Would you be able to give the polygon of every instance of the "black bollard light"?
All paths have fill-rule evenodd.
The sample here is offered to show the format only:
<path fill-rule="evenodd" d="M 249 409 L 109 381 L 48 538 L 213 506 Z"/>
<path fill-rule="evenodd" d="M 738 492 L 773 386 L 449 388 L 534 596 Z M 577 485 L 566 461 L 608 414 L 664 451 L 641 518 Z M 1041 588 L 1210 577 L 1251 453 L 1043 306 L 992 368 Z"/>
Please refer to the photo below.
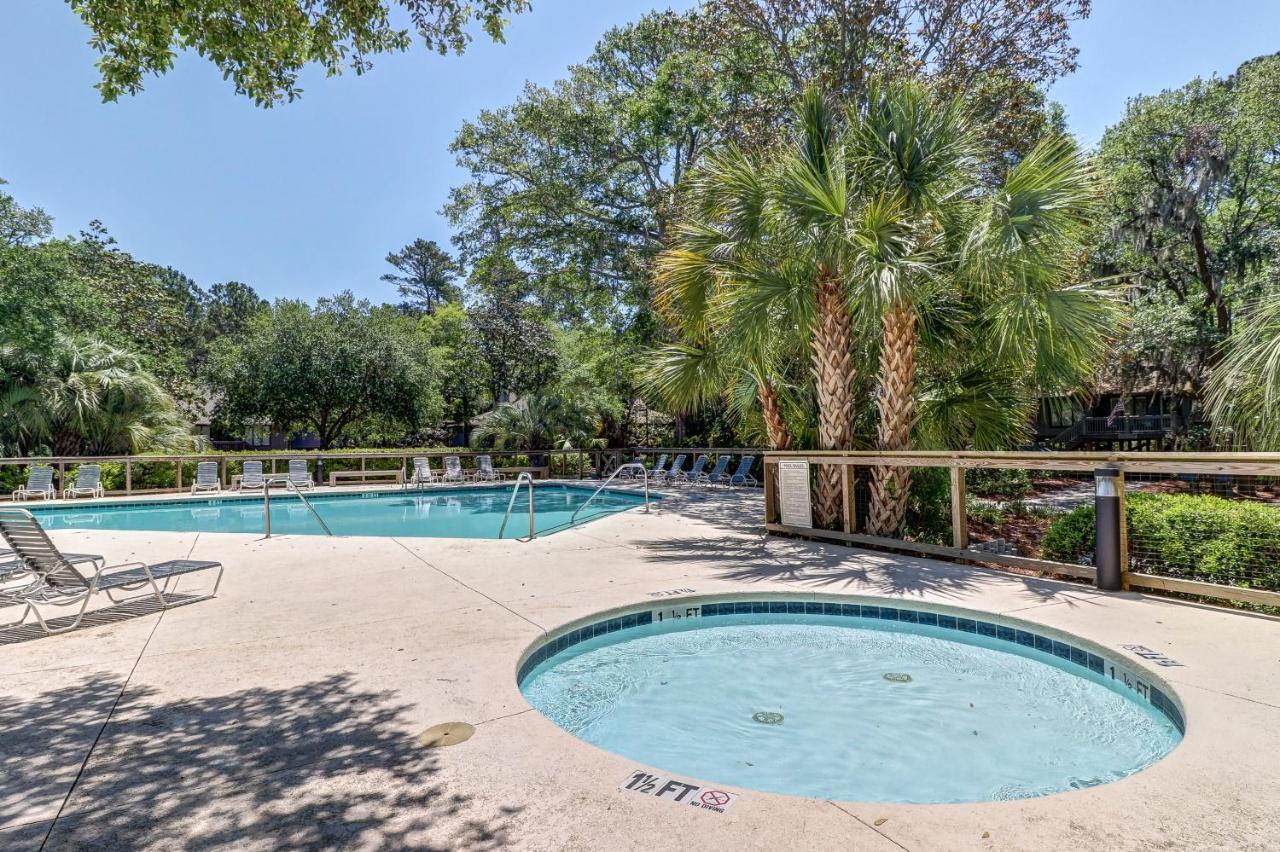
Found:
<path fill-rule="evenodd" d="M 1095 484 L 1096 545 L 1095 550 L 1096 585 L 1099 590 L 1116 591 L 1122 590 L 1121 539 L 1121 480 L 1119 471 L 1110 469 L 1099 469 L 1094 472 Z"/>

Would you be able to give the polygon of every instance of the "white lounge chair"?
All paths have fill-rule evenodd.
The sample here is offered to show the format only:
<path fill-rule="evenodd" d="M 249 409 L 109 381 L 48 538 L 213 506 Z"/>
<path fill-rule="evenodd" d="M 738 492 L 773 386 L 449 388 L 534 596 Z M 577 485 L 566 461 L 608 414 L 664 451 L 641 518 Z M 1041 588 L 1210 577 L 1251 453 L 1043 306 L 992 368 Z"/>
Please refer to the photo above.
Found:
<path fill-rule="evenodd" d="M 506 479 L 506 475 L 494 469 L 491 457 L 488 455 L 481 455 L 476 458 L 477 464 L 477 469 L 473 476 L 474 481 L 498 481 Z"/>
<path fill-rule="evenodd" d="M 241 477 L 239 483 L 239 491 L 250 491 L 265 490 L 267 486 L 263 471 L 263 462 L 259 460 L 247 460 L 243 463 Z"/>
<path fill-rule="evenodd" d="M 444 473 L 441 479 L 445 482 L 465 482 L 471 479 L 472 475 L 462 469 L 459 456 L 456 455 L 444 456 Z"/>
<path fill-rule="evenodd" d="M 151 565 L 137 562 L 106 566 L 100 557 L 91 557 L 92 571 L 88 576 L 77 569 L 69 556 L 60 552 L 31 513 L 21 508 L 0 509 L 0 535 L 33 577 L 30 583 L 4 593 L 4 603 L 25 605 L 22 617 L 8 626 L 24 624 L 32 613 L 43 630 L 49 634 L 65 632 L 79 625 L 93 596 L 104 591 L 112 602 L 120 602 L 112 593 L 135 591 L 149 587 L 162 609 L 216 596 L 222 573 L 222 565 L 217 562 L 180 559 Z M 172 582 L 178 577 L 209 569 L 218 569 L 212 592 L 207 595 L 171 603 L 166 597 Z M 51 628 L 39 605 L 72 606 L 77 604 L 79 608 L 70 624 Z"/>
<path fill-rule="evenodd" d="M 26 484 L 12 492 L 12 499 L 17 500 L 24 500 L 30 497 L 38 497 L 44 499 L 54 499 L 58 496 L 53 481 L 54 469 L 46 465 L 31 465 L 28 469 L 28 476 Z"/>
<path fill-rule="evenodd" d="M 434 483 L 440 476 L 431 468 L 429 457 L 414 457 L 412 472 L 406 479 L 404 483 L 404 489 Z"/>
<path fill-rule="evenodd" d="M 209 491 L 216 493 L 220 493 L 222 489 L 218 462 L 211 461 L 197 462 L 196 479 L 191 488 L 191 493 L 194 494 L 198 492 Z"/>
<path fill-rule="evenodd" d="M 97 464 L 82 464 L 77 468 L 76 477 L 74 484 L 64 489 L 63 494 L 64 499 L 85 496 L 94 498 L 106 496 L 100 481 L 101 475 L 101 467 Z"/>
<path fill-rule="evenodd" d="M 310 490 L 314 488 L 314 483 L 306 459 L 290 459 L 288 467 L 288 478 L 295 488 L 302 490 Z"/>

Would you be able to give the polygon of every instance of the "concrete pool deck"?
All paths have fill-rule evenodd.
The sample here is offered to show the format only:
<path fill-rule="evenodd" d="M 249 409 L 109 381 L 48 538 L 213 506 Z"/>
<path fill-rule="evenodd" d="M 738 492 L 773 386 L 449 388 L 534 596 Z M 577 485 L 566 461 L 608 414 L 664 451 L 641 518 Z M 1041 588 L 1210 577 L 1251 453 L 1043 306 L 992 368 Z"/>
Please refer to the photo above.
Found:
<path fill-rule="evenodd" d="M 28 640 L 29 632 L 0 631 L 0 849 L 140 848 L 577 849 L 1273 849 L 1280 845 L 1280 620 L 1136 594 L 1100 594 L 1088 587 L 964 566 L 760 535 L 760 493 L 702 492 L 661 501 L 648 516 L 635 509 L 524 544 L 512 541 L 170 533 L 58 531 L 52 537 L 66 549 L 102 553 L 111 561 L 186 557 L 222 560 L 227 569 L 218 598 L 158 613 L 145 604 L 96 615 L 93 626 L 57 637 Z M 688 594 L 791 592 L 870 595 L 1004 613 L 1092 640 L 1142 665 L 1123 645 L 1142 644 L 1184 665 L 1157 670 L 1181 698 L 1188 721 L 1187 739 L 1162 762 L 1117 783 L 1037 799 L 962 805 L 888 805 L 811 800 L 730 788 L 741 798 L 723 814 L 682 807 L 617 789 L 638 764 L 580 742 L 528 707 L 514 681 L 520 655 L 550 629 L 613 607 L 651 602 L 676 589 Z M 448 721 L 476 725 L 472 739 L 448 748 L 424 749 L 416 739 L 424 729 Z M 698 736 L 694 718 L 670 735 Z M 206 580 L 192 577 L 178 591 L 195 593 Z"/>

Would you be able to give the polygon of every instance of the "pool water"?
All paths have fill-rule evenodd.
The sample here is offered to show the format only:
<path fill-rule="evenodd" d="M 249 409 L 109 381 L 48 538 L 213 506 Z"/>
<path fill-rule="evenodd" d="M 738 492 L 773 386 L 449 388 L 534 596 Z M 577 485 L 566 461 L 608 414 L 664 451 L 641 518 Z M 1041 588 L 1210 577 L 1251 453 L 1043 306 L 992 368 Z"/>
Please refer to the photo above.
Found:
<path fill-rule="evenodd" d="M 996 640 L 952 641 L 956 632 L 912 624 L 887 625 L 870 619 L 762 614 L 691 620 L 673 629 L 671 620 L 597 636 L 549 658 L 526 673 L 520 687 L 531 704 L 562 728 L 595 745 L 671 773 L 757 790 L 848 801 L 934 803 L 1019 799 L 1100 784 L 1125 777 L 1160 759 L 1178 744 L 1182 733 L 1164 716 L 1128 698 L 1102 676 L 1069 671 L 1052 656 L 1032 650 L 996 650 Z"/>
<path fill-rule="evenodd" d="M 308 496 L 309 500 L 335 535 L 472 538 L 497 539 L 513 486 L 489 488 L 462 488 L 407 492 L 373 492 Z M 176 500 L 118 504 L 101 503 L 32 509 L 41 524 L 49 529 L 77 528 L 86 529 L 263 533 L 265 517 L 262 497 L 246 498 L 213 498 L 206 500 Z M 590 498 L 595 488 L 551 484 L 535 486 L 535 529 L 540 536 L 569 527 L 572 514 Z M 271 497 L 271 534 L 324 535 L 322 527 L 294 494 L 276 490 Z M 577 524 L 643 505 L 643 495 L 605 490 L 578 515 Z M 503 537 L 509 539 L 528 535 L 528 489 L 521 487 Z"/>

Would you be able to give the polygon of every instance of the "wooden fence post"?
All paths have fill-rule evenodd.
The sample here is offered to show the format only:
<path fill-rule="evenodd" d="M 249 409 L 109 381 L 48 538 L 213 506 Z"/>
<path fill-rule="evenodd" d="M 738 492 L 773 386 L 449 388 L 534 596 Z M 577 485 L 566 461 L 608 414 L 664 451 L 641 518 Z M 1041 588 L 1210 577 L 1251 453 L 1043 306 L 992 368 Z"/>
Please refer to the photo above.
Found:
<path fill-rule="evenodd" d="M 126 495 L 131 495 L 132 491 L 132 480 L 131 471 L 132 459 L 126 459 L 125 464 L 125 487 Z"/>
<path fill-rule="evenodd" d="M 950 468 L 951 519 L 953 546 L 958 549 L 967 549 L 969 545 L 969 534 L 967 522 L 967 509 L 965 468 L 955 465 Z"/>
<path fill-rule="evenodd" d="M 180 493 L 183 489 L 183 460 L 179 457 L 176 462 L 176 491 Z"/>
<path fill-rule="evenodd" d="M 763 482 L 765 494 L 765 517 L 766 523 L 775 523 L 777 519 L 777 500 L 774 481 L 776 469 L 776 464 L 772 463 L 767 458 L 763 465 Z"/>

